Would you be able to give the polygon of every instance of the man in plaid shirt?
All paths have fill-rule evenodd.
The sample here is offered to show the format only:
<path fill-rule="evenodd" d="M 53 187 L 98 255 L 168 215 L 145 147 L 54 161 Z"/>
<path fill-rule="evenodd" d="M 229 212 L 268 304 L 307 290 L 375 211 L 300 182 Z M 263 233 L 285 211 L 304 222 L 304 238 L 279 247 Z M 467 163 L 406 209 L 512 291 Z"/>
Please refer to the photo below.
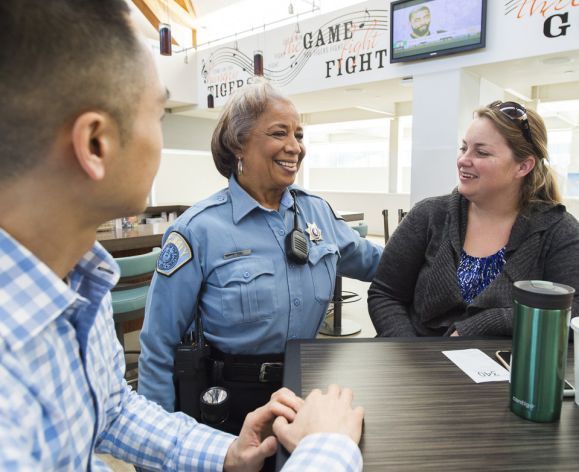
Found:
<path fill-rule="evenodd" d="M 274 454 L 278 441 L 293 453 L 284 470 L 360 471 L 363 463 L 357 444 L 361 436 L 362 408 L 351 408 L 352 392 L 332 384 L 325 395 L 316 390 L 304 401 L 285 388 L 275 393 L 269 403 L 248 415 L 239 437 L 216 431 L 180 413 L 170 414 L 131 390 L 124 380 L 124 355 L 115 335 L 109 291 L 119 279 L 118 265 L 95 240 L 96 229 L 102 222 L 142 211 L 159 162 L 162 144 L 161 125 L 167 94 L 158 77 L 152 58 L 133 30 L 125 0 L 1 0 L 0 5 L 0 301 L 0 470 L 107 470 L 94 452 L 103 452 L 152 470 L 259 470 L 265 458 Z"/>

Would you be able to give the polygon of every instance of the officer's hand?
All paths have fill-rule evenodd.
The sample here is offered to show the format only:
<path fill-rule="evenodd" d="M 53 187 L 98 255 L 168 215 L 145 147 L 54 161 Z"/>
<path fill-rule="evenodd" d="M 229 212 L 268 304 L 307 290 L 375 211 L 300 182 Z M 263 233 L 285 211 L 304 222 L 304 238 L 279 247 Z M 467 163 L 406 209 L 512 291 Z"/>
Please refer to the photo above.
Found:
<path fill-rule="evenodd" d="M 277 439 L 272 435 L 272 424 L 278 416 L 292 423 L 296 417 L 296 412 L 304 405 L 304 400 L 297 396 L 288 389 L 282 388 L 273 394 L 270 401 L 265 405 L 248 414 L 246 417 L 239 436 L 231 445 L 225 458 L 224 471 L 231 472 L 260 470 L 266 458 L 274 454 L 277 448 Z"/>
<path fill-rule="evenodd" d="M 352 408 L 352 391 L 347 388 L 342 389 L 337 385 L 333 384 L 328 387 L 328 393 L 324 394 L 318 389 L 313 390 L 306 399 L 304 404 L 299 410 L 293 422 L 289 421 L 284 417 L 279 417 L 274 421 L 273 430 L 279 441 L 289 452 L 293 451 L 305 436 L 315 433 L 340 433 L 348 436 L 358 444 L 361 436 L 364 413 L 363 407 Z"/>

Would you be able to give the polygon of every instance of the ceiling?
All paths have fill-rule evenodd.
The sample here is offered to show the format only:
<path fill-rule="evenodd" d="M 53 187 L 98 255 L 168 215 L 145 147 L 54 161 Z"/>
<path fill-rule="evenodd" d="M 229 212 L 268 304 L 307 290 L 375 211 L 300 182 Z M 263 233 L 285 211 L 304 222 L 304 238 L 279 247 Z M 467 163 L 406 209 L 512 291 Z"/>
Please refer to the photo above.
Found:
<path fill-rule="evenodd" d="M 550 127 L 567 126 L 571 123 L 579 123 L 579 49 L 570 52 L 539 56 L 467 68 L 471 72 L 503 88 L 517 100 L 525 102 L 566 102 L 551 109 L 547 107 L 540 110 L 547 119 Z M 412 97 L 412 82 L 399 79 L 388 80 L 295 95 L 291 97 L 307 123 L 340 121 L 347 116 L 351 119 L 374 118 L 396 114 L 408 114 Z M 318 0 L 190 0 L 195 13 L 193 24 L 197 30 L 198 45 L 208 41 L 213 41 L 216 35 L 224 36 L 253 27 L 252 22 L 259 22 L 267 17 L 270 22 L 285 17 L 291 21 L 293 17 L 288 11 L 291 3 L 294 13 L 324 14 L 329 10 L 357 3 L 361 0 L 335 0 L 331 2 Z M 219 110 L 188 110 L 178 111 L 184 115 L 208 118 L 217 118 Z M 140 24 L 145 34 L 153 38 L 158 37 L 156 29 L 143 22 L 141 14 Z M 149 2 L 170 2 L 182 4 L 188 0 L 145 0 Z M 204 28 L 214 30 L 214 36 L 204 35 Z M 227 26 L 225 18 L 234 18 L 234 25 Z M 246 15 L 246 11 L 259 12 Z"/>

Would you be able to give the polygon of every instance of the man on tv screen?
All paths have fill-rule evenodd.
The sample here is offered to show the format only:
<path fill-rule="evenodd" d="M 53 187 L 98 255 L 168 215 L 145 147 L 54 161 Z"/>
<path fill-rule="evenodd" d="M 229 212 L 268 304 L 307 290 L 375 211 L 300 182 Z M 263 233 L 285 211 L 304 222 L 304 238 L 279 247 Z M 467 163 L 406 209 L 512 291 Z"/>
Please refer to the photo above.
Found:
<path fill-rule="evenodd" d="M 412 30 L 411 35 L 410 33 L 411 38 L 415 39 L 430 36 L 430 30 L 431 16 L 430 9 L 426 6 L 421 6 L 410 12 L 409 19 Z"/>

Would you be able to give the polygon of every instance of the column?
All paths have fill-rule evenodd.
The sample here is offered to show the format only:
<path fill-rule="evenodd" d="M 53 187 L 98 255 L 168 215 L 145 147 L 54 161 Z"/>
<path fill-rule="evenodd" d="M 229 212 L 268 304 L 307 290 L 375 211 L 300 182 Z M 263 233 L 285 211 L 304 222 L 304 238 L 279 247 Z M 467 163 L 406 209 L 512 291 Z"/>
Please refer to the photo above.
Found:
<path fill-rule="evenodd" d="M 426 197 L 448 194 L 457 184 L 457 176 L 456 161 L 461 140 L 472 119 L 472 112 L 479 107 L 481 97 L 479 77 L 460 69 L 415 76 L 413 82 L 413 120 L 411 194 L 410 199 L 412 205 Z"/>

